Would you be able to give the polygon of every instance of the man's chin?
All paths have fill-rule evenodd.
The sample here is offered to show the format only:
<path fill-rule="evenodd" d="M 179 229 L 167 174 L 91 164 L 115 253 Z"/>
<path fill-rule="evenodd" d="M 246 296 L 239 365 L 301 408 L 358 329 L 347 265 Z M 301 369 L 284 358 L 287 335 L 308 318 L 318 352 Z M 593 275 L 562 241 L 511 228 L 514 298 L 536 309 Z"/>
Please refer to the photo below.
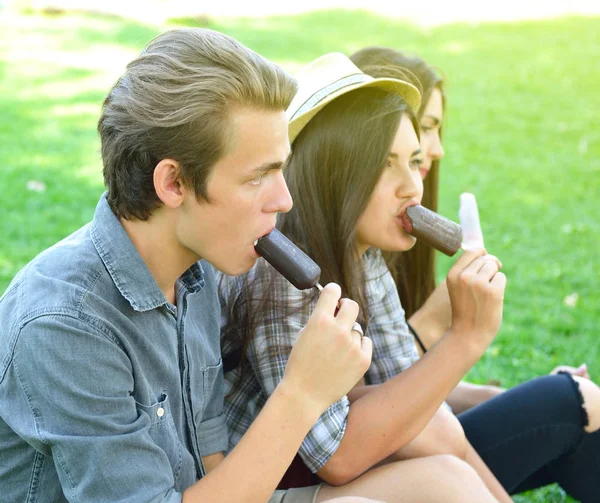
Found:
<path fill-rule="evenodd" d="M 256 262 L 258 258 L 254 257 L 241 262 L 234 264 L 212 264 L 222 272 L 230 276 L 238 276 L 246 273 L 252 269 Z"/>

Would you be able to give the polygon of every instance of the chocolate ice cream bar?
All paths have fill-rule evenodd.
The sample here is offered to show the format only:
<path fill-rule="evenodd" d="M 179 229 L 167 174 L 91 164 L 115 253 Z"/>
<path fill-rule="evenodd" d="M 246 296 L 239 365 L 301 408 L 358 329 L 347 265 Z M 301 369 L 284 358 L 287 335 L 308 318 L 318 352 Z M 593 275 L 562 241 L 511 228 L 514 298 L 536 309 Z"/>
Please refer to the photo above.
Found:
<path fill-rule="evenodd" d="M 298 289 L 303 290 L 315 287 L 320 291 L 324 289 L 319 283 L 321 271 L 319 266 L 290 240 L 278 230 L 275 229 L 267 235 L 260 238 L 255 245 L 255 250 L 294 286 Z M 355 322 L 352 330 L 357 331 L 362 337 L 363 333 L 361 325 L 357 322 Z"/>
<path fill-rule="evenodd" d="M 460 225 L 453 222 L 422 206 L 418 205 L 407 208 L 406 212 L 411 228 L 407 228 L 406 231 L 418 239 L 447 255 L 452 256 L 461 248 L 463 235 Z"/>
<path fill-rule="evenodd" d="M 255 251 L 264 258 L 282 275 L 299 290 L 303 290 L 317 286 L 321 272 L 320 267 L 307 255 L 301 250 L 290 240 L 278 230 L 275 229 L 267 235 L 260 238 L 255 245 Z"/>

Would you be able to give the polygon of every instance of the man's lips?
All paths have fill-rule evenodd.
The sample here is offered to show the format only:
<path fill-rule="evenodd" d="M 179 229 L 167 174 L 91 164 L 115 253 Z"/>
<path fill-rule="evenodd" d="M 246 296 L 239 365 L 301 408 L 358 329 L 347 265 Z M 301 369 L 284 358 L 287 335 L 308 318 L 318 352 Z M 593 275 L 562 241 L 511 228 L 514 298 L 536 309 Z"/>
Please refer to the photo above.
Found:
<path fill-rule="evenodd" d="M 264 233 L 257 239 L 253 242 L 253 245 L 256 246 L 258 242 L 258 240 L 265 236 L 266 236 L 272 232 L 275 227 L 273 225 L 268 231 Z"/>

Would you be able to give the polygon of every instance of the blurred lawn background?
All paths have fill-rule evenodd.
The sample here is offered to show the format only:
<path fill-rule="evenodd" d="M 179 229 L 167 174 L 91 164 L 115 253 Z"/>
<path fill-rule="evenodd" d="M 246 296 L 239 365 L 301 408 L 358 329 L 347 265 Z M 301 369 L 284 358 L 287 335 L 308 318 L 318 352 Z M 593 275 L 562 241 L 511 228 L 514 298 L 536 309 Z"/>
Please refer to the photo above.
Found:
<path fill-rule="evenodd" d="M 328 51 L 348 53 L 369 45 L 384 45 L 419 54 L 446 74 L 448 105 L 444 144 L 447 154 L 442 164 L 440 213 L 456 220 L 460 192 L 469 191 L 477 195 L 488 250 L 500 257 L 509 280 L 503 326 L 495 343 L 468 377 L 476 383 L 496 379 L 505 387 L 550 371 L 555 365 L 587 363 L 593 379 L 600 380 L 600 355 L 597 340 L 600 325 L 598 281 L 600 270 L 599 184 L 600 180 L 600 17 L 567 17 L 551 20 L 507 23 L 451 24 L 427 28 L 365 12 L 340 10 L 256 19 L 179 18 L 169 21 L 168 26 L 205 26 L 227 33 L 291 71 Z M 125 66 L 163 26 L 142 24 L 112 16 L 37 11 L 4 13 L 0 9 L 0 235 L 0 293 L 24 264 L 43 250 L 90 220 L 103 187 L 96 124 L 104 97 Z M 571 501 L 556 486 L 514 498 L 521 503 Z M 442 279 L 453 261 L 440 256 L 438 276 Z"/>

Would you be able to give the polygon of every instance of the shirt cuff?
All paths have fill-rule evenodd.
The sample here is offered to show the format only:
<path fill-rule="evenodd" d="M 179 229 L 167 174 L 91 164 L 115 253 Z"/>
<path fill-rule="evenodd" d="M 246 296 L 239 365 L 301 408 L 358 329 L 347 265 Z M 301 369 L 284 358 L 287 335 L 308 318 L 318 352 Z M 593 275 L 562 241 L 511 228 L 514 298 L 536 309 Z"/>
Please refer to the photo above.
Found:
<path fill-rule="evenodd" d="M 346 395 L 342 399 L 335 403 L 323 413 L 317 422 L 311 429 L 305 438 L 298 453 L 306 465 L 315 474 L 326 464 L 336 451 L 341 443 L 345 433 L 350 404 Z"/>
<path fill-rule="evenodd" d="M 197 429 L 197 436 L 201 454 L 204 456 L 220 452 L 226 452 L 228 447 L 228 433 L 225 414 L 223 413 L 217 416 L 202 422 Z"/>

